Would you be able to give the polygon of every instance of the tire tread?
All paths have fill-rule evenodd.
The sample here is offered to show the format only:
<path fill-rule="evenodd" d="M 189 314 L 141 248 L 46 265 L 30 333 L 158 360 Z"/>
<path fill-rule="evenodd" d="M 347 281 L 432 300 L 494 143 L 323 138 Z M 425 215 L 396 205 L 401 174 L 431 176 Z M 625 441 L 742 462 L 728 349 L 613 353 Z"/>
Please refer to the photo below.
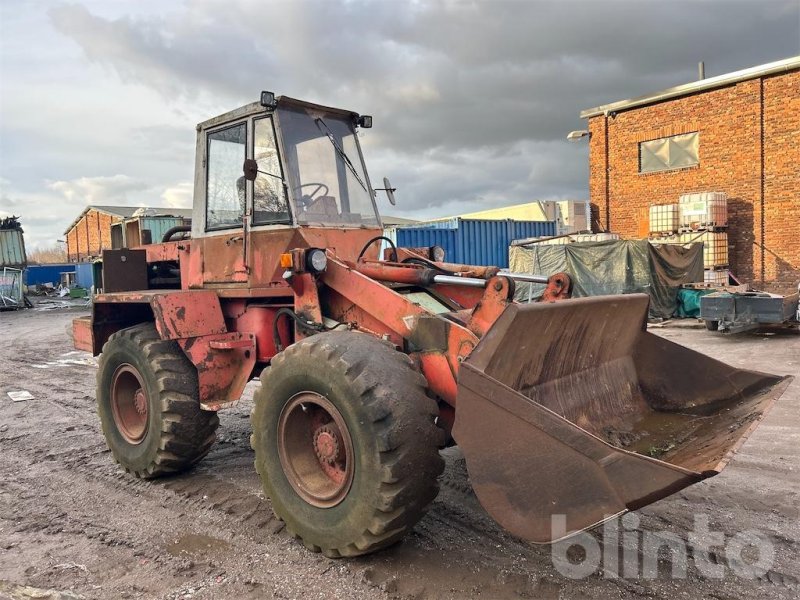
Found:
<path fill-rule="evenodd" d="M 160 406 L 162 419 L 158 450 L 148 465 L 138 470 L 125 469 L 140 478 L 153 478 L 184 470 L 200 460 L 208 453 L 216 440 L 216 430 L 220 424 L 216 413 L 201 410 L 197 398 L 197 378 L 195 367 L 188 361 L 177 343 L 171 340 L 162 340 L 152 323 L 145 323 L 118 331 L 111 335 L 104 346 L 99 362 L 98 377 L 98 396 L 105 391 L 100 390 L 101 376 L 111 349 L 126 339 L 136 346 L 144 359 L 153 369 L 159 396 L 156 400 Z M 124 465 L 124 459 L 111 447 L 112 453 L 116 462 Z"/>
<path fill-rule="evenodd" d="M 438 493 L 438 478 L 444 468 L 444 462 L 438 451 L 444 442 L 444 432 L 435 424 L 438 408 L 436 401 L 429 395 L 425 378 L 414 366 L 409 357 L 379 340 L 366 334 L 347 332 L 330 332 L 312 336 L 290 346 L 274 358 L 255 396 L 255 406 L 252 413 L 254 428 L 251 443 L 256 453 L 255 466 L 262 480 L 267 495 L 271 495 L 264 459 L 259 457 L 259 448 L 267 446 L 267 441 L 255 425 L 270 398 L 271 379 L 296 358 L 306 356 L 316 361 L 334 364 L 359 394 L 357 401 L 368 419 L 379 449 L 380 468 L 382 476 L 377 497 L 373 500 L 372 513 L 366 517 L 364 530 L 345 546 L 325 547 L 303 540 L 301 533 L 286 527 L 291 535 L 302 540 L 306 547 L 330 557 L 352 557 L 372 552 L 395 543 L 414 527 Z"/>

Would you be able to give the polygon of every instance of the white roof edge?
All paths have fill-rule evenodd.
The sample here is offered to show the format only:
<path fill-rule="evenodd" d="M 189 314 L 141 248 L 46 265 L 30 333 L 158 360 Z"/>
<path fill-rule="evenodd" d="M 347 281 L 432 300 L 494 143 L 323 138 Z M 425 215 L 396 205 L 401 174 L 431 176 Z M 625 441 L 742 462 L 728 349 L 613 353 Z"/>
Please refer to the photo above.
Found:
<path fill-rule="evenodd" d="M 636 98 L 623 100 L 581 111 L 580 118 L 588 118 L 612 112 L 618 112 L 699 92 L 726 86 L 751 79 L 793 70 L 800 69 L 800 56 L 797 56 L 725 74 L 688 83 Z"/>

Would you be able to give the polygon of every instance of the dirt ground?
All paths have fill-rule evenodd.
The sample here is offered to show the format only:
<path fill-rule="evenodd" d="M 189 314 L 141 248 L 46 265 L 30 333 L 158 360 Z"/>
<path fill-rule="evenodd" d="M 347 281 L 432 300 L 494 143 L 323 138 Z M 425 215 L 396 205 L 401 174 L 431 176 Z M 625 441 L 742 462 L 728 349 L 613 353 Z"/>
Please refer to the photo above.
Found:
<path fill-rule="evenodd" d="M 95 360 L 72 350 L 67 332 L 71 319 L 83 312 L 72 309 L 0 313 L 0 592 L 0 597 L 26 597 L 20 585 L 71 592 L 61 598 L 384 598 L 666 598 L 670 599 L 797 598 L 800 593 L 800 380 L 793 383 L 724 473 L 639 511 L 642 531 L 667 531 L 686 541 L 697 515 L 708 517 L 708 527 L 730 538 L 750 528 L 766 536 L 774 549 L 773 567 L 759 577 L 749 580 L 726 567 L 724 579 L 706 579 L 696 567 L 691 544 L 687 578 L 671 578 L 669 556 L 664 557 L 657 578 L 614 577 L 599 570 L 582 579 L 567 579 L 554 567 L 549 547 L 529 545 L 507 535 L 485 514 L 470 490 L 465 468 L 457 449 L 449 449 L 441 493 L 427 516 L 403 542 L 378 554 L 354 560 L 330 560 L 308 551 L 290 538 L 274 518 L 253 467 L 249 420 L 254 382 L 236 407 L 222 412 L 218 444 L 191 473 L 147 483 L 125 474 L 113 463 L 102 436 L 94 407 Z M 735 365 L 782 374 L 800 375 L 800 335 L 796 330 L 723 336 L 695 328 L 662 328 L 655 332 Z M 12 403 L 6 391 L 28 390 L 34 398 Z M 711 558 L 725 567 L 725 553 L 718 548 Z M 637 551 L 629 542 L 613 551 Z"/>

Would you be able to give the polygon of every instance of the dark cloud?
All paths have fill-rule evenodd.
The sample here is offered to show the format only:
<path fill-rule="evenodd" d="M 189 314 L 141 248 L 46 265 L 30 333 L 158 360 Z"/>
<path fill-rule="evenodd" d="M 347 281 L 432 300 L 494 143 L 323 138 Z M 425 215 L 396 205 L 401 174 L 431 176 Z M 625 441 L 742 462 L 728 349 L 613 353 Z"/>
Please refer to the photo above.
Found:
<path fill-rule="evenodd" d="M 150 184 L 171 188 L 170 197 L 185 197 L 193 166 L 193 125 L 199 120 L 255 99 L 261 88 L 375 115 L 375 127 L 362 137 L 374 181 L 388 174 L 400 190 L 398 214 L 440 215 L 550 197 L 587 197 L 587 144 L 566 142 L 566 132 L 583 127 L 577 113 L 583 109 L 690 81 L 696 77 L 697 60 L 705 60 L 709 77 L 800 53 L 800 6 L 796 0 L 665 2 L 636 1 L 612 2 L 408 2 L 195 0 L 154 14 L 142 9 L 133 15 L 74 4 L 55 5 L 48 13 L 51 26 L 76 45 L 89 64 L 115 74 L 124 84 L 159 94 L 171 125 L 138 126 L 127 132 L 116 161 L 93 163 L 94 170 L 58 174 L 65 179 L 125 173 L 141 181 L 155 160 L 161 165 Z"/>
<path fill-rule="evenodd" d="M 55 26 L 79 42 L 89 59 L 113 67 L 123 79 L 154 87 L 168 95 L 208 93 L 231 99 L 248 100 L 263 86 L 325 102 L 356 103 L 356 109 L 378 113 L 395 146 L 416 150 L 439 145 L 455 148 L 506 143 L 525 139 L 560 140 L 580 109 L 692 80 L 698 59 L 708 60 L 709 74 L 720 73 L 796 54 L 800 45 L 799 7 L 795 0 L 758 2 L 490 2 L 480 3 L 322 2 L 302 1 L 270 3 L 213 0 L 189 3 L 182 12 L 158 19 L 102 19 L 80 6 L 60 6 L 50 12 Z"/>

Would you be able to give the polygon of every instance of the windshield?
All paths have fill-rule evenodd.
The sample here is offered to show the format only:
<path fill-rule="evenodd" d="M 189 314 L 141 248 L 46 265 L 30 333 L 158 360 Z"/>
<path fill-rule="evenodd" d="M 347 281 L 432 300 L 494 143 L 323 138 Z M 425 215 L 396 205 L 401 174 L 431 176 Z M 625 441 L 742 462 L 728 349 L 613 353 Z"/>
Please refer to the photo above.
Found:
<path fill-rule="evenodd" d="M 296 211 L 297 221 L 301 224 L 345 224 L 378 226 L 377 214 L 357 144 L 352 119 L 345 116 L 328 113 L 309 107 L 288 106 L 278 108 L 283 139 L 288 178 Z"/>

